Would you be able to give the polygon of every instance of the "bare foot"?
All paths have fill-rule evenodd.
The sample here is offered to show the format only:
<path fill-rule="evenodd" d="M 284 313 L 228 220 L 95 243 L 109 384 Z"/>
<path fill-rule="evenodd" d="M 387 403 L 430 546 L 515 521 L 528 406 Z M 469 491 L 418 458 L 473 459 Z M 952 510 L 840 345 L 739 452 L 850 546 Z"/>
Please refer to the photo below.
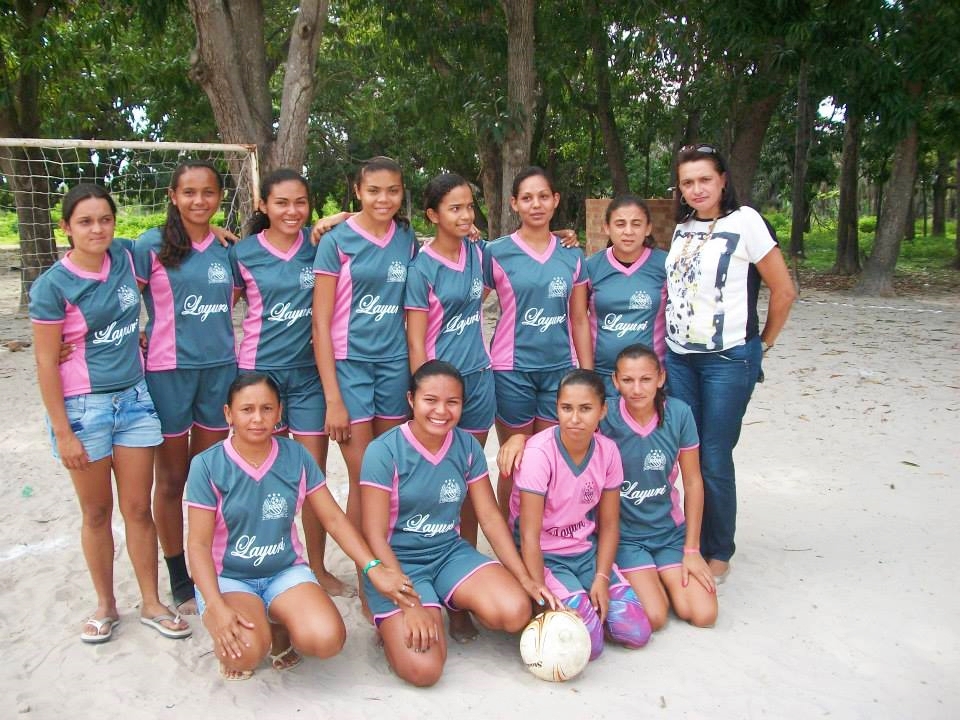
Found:
<path fill-rule="evenodd" d="M 332 597 L 342 597 L 351 598 L 357 596 L 357 590 L 353 586 L 346 583 L 324 569 L 321 573 L 315 573 L 319 583 L 324 590 Z"/>
<path fill-rule="evenodd" d="M 177 612 L 181 615 L 198 615 L 198 609 L 195 597 L 192 597 L 176 606 Z"/>
<path fill-rule="evenodd" d="M 469 611 L 448 611 L 449 623 L 449 633 L 451 637 L 459 643 L 467 643 L 476 639 L 479 635 L 479 631 L 473 622 L 472 617 Z"/>
<path fill-rule="evenodd" d="M 714 577 L 716 584 L 722 584 L 725 580 L 730 570 L 730 562 L 716 559 L 709 559 L 708 565 Z"/>

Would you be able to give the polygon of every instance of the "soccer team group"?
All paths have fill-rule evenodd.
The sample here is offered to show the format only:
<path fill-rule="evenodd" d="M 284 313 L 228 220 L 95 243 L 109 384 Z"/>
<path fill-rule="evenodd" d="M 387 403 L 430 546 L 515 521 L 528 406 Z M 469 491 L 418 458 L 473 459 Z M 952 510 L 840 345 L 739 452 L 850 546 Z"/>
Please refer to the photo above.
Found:
<path fill-rule="evenodd" d="M 187 638 L 192 630 L 181 614 L 200 613 L 226 680 L 248 679 L 267 654 L 276 670 L 294 667 L 304 655 L 331 657 L 343 647 L 347 629 L 330 596 L 357 592 L 325 569 L 324 550 L 328 532 L 356 565 L 364 613 L 377 625 L 388 662 L 399 677 L 418 686 L 439 680 L 446 656 L 443 609 L 456 640 L 475 638 L 477 626 L 517 633 L 537 609 L 566 607 L 582 617 L 591 637 L 591 660 L 601 653 L 605 639 L 641 648 L 672 612 L 696 626 L 710 627 L 717 617 L 716 585 L 729 571 L 736 508 L 732 453 L 763 356 L 785 323 L 794 291 L 781 255 L 759 214 L 737 203 L 722 156 L 711 146 L 685 147 L 678 158 L 681 212 L 669 254 L 653 246 L 649 208 L 632 194 L 613 199 L 604 218 L 610 247 L 587 258 L 568 234 L 549 230 L 559 197 L 544 170 L 531 166 L 516 176 L 510 201 L 521 222 L 514 234 L 488 242 L 475 239 L 472 186 L 458 175 L 441 174 L 426 186 L 423 210 L 436 235 L 421 246 L 400 212 L 405 193 L 401 168 L 389 158 L 373 158 L 360 169 L 354 188 L 362 210 L 312 221 L 308 184 L 295 170 L 279 170 L 264 178 L 248 237 L 231 244 L 211 222 L 223 197 L 222 179 L 208 162 L 184 162 L 172 176 L 166 222 L 132 242 L 114 237 L 116 207 L 107 190 L 95 184 L 77 185 L 64 195 L 61 225 L 72 248 L 30 288 L 38 379 L 54 453 L 70 472 L 82 512 L 81 544 L 99 602 L 79 636 L 84 643 L 108 642 L 120 620 L 113 587 L 113 480 L 141 598 L 139 621 L 168 638 Z M 324 484 L 329 440 L 338 442 L 350 479 L 345 513 Z M 482 335 L 484 297 L 496 291 L 501 313 L 488 350 Z M 175 610 L 162 603 L 158 590 L 158 537 L 168 569 Z M 495 493 L 482 447 L 495 426 L 500 445 Z M 756 295 L 761 278 L 772 290 L 765 325 L 759 329 Z M 240 339 L 235 338 L 231 312 L 241 296 L 246 300 Z M 498 560 L 476 550 L 479 527 Z M 149 319 L 141 340 L 141 297 Z"/>

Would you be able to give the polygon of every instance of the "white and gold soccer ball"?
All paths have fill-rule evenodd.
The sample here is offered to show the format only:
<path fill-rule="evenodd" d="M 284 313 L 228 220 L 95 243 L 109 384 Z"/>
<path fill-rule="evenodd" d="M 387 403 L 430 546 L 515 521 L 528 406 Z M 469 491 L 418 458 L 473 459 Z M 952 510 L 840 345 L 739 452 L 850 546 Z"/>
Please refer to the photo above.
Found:
<path fill-rule="evenodd" d="M 588 630 L 579 615 L 570 610 L 548 610 L 535 616 L 522 632 L 520 639 L 520 652 L 524 663 L 531 673 L 541 679 L 554 682 L 561 682 L 573 678 L 581 672 L 589 661 L 591 650 L 591 642 Z"/>

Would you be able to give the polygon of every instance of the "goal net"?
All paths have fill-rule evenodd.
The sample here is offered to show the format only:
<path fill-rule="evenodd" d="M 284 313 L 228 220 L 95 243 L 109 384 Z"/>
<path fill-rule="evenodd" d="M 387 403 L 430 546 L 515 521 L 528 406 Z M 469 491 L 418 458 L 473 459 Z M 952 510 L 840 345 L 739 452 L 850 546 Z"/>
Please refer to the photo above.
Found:
<path fill-rule="evenodd" d="M 118 207 L 116 237 L 135 238 L 146 229 L 164 223 L 167 205 L 167 191 L 172 173 L 184 159 L 208 160 L 220 171 L 224 179 L 225 197 L 214 221 L 238 233 L 254 209 L 259 180 L 255 145 L 42 139 L 0 138 L 0 266 L 5 272 L 18 270 L 20 279 L 18 312 L 23 313 L 27 307 L 29 286 L 42 272 L 56 261 L 67 242 L 59 227 L 61 199 L 66 190 L 81 182 L 94 182 L 105 186 L 111 193 Z"/>

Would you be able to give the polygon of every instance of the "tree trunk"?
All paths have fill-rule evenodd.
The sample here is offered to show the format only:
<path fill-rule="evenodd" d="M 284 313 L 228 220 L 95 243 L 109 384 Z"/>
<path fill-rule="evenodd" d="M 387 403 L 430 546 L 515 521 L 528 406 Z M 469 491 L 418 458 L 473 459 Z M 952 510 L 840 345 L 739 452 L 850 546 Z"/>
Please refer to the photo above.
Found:
<path fill-rule="evenodd" d="M 895 294 L 893 283 L 894 272 L 906 224 L 909 205 L 914 188 L 917 165 L 918 133 L 915 120 L 910 125 L 906 134 L 897 145 L 882 214 L 878 220 L 877 232 L 872 252 L 866 262 L 856 290 L 861 295 L 891 296 Z"/>
<path fill-rule="evenodd" d="M 589 24 L 590 45 L 593 52 L 594 79 L 596 83 L 596 114 L 603 142 L 613 189 L 614 196 L 629 192 L 629 182 L 622 143 L 620 138 L 613 108 L 609 59 L 607 28 L 603 21 L 597 0 L 589 0 L 585 5 L 585 11 Z"/>
<path fill-rule="evenodd" d="M 904 229 L 903 239 L 911 241 L 915 239 L 916 233 L 916 207 L 915 188 L 911 188 L 911 191 L 907 208 L 907 216 Z"/>
<path fill-rule="evenodd" d="M 790 254 L 795 257 L 804 258 L 804 231 L 806 212 L 806 180 L 810 147 L 814 124 L 815 112 L 809 96 L 808 81 L 808 62 L 803 60 L 798 76 L 797 101 L 797 125 L 795 139 L 795 147 L 792 190 L 791 194 L 792 214 L 790 245 Z"/>
<path fill-rule="evenodd" d="M 501 207 L 499 233 L 510 232 L 518 220 L 512 211 L 507 200 L 511 195 L 513 178 L 529 164 L 532 133 L 532 116 L 536 98 L 536 76 L 534 60 L 535 29 L 534 25 L 536 5 L 535 0 L 501 0 L 506 18 L 507 42 L 507 97 L 510 122 L 502 144 Z"/>
<path fill-rule="evenodd" d="M 937 150 L 937 164 L 935 177 L 932 190 L 932 221 L 931 236 L 946 237 L 946 201 L 949 170 L 949 160 L 943 151 Z"/>
<path fill-rule="evenodd" d="M 252 143 L 257 145 L 261 170 L 263 175 L 283 166 L 299 169 L 305 155 L 308 117 L 315 87 L 314 69 L 329 0 L 302 0 L 293 22 L 285 66 L 279 117 L 275 117 L 272 105 L 270 67 L 267 63 L 262 2 L 255 0 L 190 0 L 190 7 L 197 33 L 197 45 L 191 60 L 191 78 L 203 88 L 209 100 L 223 141 L 233 143 Z"/>
<path fill-rule="evenodd" d="M 481 141 L 478 150 L 480 161 L 480 180 L 487 210 L 487 238 L 496 239 L 502 235 L 501 217 L 503 201 L 502 193 L 502 166 L 501 162 L 502 152 L 501 146 L 491 138 L 487 138 L 486 141 Z"/>
<path fill-rule="evenodd" d="M 782 93 L 776 92 L 757 99 L 744 105 L 738 113 L 734 129 L 734 138 L 730 148 L 729 157 L 730 179 L 741 203 L 749 205 L 752 199 L 753 183 L 765 135 Z"/>
<path fill-rule="evenodd" d="M 5 177 L 12 192 L 17 213 L 21 277 L 18 313 L 26 313 L 29 303 L 29 290 L 34 280 L 55 262 L 58 256 L 50 213 L 52 198 L 47 183 L 42 151 L 29 148 L 3 148 L 0 154 L 0 173 Z M 20 62 L 8 67 L 4 59 L 0 61 L 3 70 L 0 94 L 4 95 L 4 102 L 0 104 L 0 137 L 34 138 L 38 136 L 42 114 L 38 105 L 43 77 L 36 63 Z M 43 25 L 51 8 L 51 3 L 46 1 L 16 3 L 15 12 L 7 21 L 16 23 L 26 31 L 27 37 L 40 39 Z"/>
<path fill-rule="evenodd" d="M 853 109 L 848 107 L 845 123 L 839 184 L 839 199 L 836 260 L 831 272 L 845 275 L 854 275 L 860 271 L 858 227 L 858 163 L 862 117 Z"/>

